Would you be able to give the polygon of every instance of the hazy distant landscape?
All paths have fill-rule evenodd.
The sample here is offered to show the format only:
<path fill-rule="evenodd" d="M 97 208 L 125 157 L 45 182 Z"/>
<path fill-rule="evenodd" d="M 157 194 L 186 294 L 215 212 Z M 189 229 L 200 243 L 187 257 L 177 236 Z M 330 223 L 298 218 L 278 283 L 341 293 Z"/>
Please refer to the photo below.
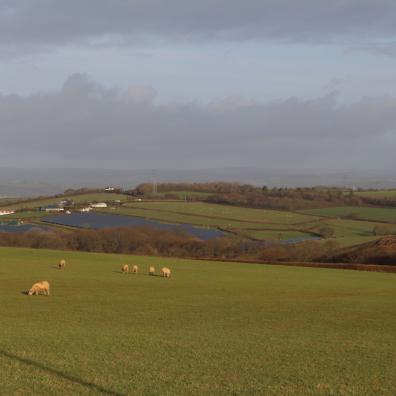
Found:
<path fill-rule="evenodd" d="M 235 182 L 272 187 L 304 187 L 321 186 L 357 187 L 371 189 L 392 188 L 396 187 L 396 173 L 391 170 L 346 170 L 342 171 L 326 170 L 311 171 L 297 170 L 277 170 L 243 167 L 239 168 L 188 169 L 155 169 L 153 178 L 153 169 L 139 170 L 134 169 L 126 170 L 96 169 L 65 169 L 47 168 L 43 169 L 11 168 L 0 168 L 0 197 L 10 197 L 48 195 L 61 193 L 67 188 L 77 188 L 85 186 L 91 188 L 103 188 L 108 185 L 113 185 L 124 188 L 134 188 L 139 184 L 147 181 L 166 182 L 211 182 L 216 181 Z"/>
<path fill-rule="evenodd" d="M 373 396 L 396 396 L 396 0 L 0 0 L 0 396 Z"/>

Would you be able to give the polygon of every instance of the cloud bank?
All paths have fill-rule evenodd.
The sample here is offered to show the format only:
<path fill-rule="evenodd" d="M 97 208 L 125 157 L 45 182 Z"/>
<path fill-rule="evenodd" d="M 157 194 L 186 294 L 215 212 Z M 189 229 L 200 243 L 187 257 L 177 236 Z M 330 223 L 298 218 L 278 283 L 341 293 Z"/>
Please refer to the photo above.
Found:
<path fill-rule="evenodd" d="M 180 39 L 185 40 L 224 40 L 271 39 L 311 43 L 324 42 L 329 43 L 336 42 L 343 43 L 352 41 L 393 39 L 396 34 L 396 3 L 392 0 L 334 0 L 330 1 L 312 0 L 205 0 L 196 1 L 176 0 L 72 0 L 64 1 L 42 0 L 0 0 L 0 43 L 5 46 L 15 45 L 31 47 L 60 45 L 87 41 L 122 43 L 154 37 L 170 40 Z"/>
<path fill-rule="evenodd" d="M 158 105 L 155 101 L 155 91 L 150 87 L 129 87 L 123 90 L 108 89 L 92 81 L 85 75 L 76 74 L 69 77 L 60 91 L 39 93 L 26 97 L 14 95 L 0 96 L 0 119 L 2 143 L 0 147 L 1 166 L 91 167 L 114 168 L 194 168 L 238 166 L 254 166 L 275 168 L 326 167 L 358 167 L 389 168 L 396 165 L 393 152 L 396 142 L 396 99 L 392 97 L 365 98 L 352 104 L 344 105 L 339 104 L 335 93 L 312 100 L 293 98 L 281 101 L 264 103 L 231 98 L 204 104 L 193 102 Z"/>

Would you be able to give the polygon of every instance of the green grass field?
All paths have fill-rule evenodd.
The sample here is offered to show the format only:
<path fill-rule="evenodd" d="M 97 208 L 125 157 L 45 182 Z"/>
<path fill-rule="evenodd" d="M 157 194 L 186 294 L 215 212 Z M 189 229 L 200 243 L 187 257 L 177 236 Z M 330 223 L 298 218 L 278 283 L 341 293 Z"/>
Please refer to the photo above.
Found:
<path fill-rule="evenodd" d="M 360 191 L 354 192 L 355 195 L 360 196 L 374 198 L 396 198 L 396 190 L 375 190 L 371 191 Z"/>
<path fill-rule="evenodd" d="M 143 202 L 127 204 L 124 206 L 142 209 L 147 209 L 153 211 L 161 211 L 206 217 L 216 218 L 222 220 L 232 220 L 237 221 L 276 224 L 298 224 L 312 219 L 312 217 L 301 214 L 291 212 L 261 209 L 254 209 L 225 205 L 220 205 L 197 202 L 168 202 Z"/>
<path fill-rule="evenodd" d="M 17 203 L 19 201 L 24 200 L 24 198 L 16 197 L 10 197 L 6 198 L 0 198 L 0 206 L 9 205 L 7 204 Z"/>
<path fill-rule="evenodd" d="M 315 221 L 306 225 L 306 230 L 319 231 L 321 227 L 330 226 L 334 231 L 334 236 L 341 247 L 349 246 L 367 242 L 378 239 L 378 236 L 375 236 L 373 231 L 375 226 L 383 224 L 379 223 L 366 221 L 342 219 L 329 219 L 323 218 L 319 221 Z"/>
<path fill-rule="evenodd" d="M 6 205 L 0 205 L 2 209 L 22 209 L 27 208 L 32 209 L 37 208 L 41 206 L 45 206 L 59 203 L 63 199 L 72 199 L 76 204 L 87 203 L 97 201 L 101 201 L 118 200 L 125 201 L 129 198 L 127 195 L 115 193 L 92 193 L 88 194 L 81 194 L 64 197 L 41 199 L 33 199 L 26 202 L 19 202 L 11 205 L 7 203 Z"/>
<path fill-rule="evenodd" d="M 36 211 L 25 211 L 21 212 L 17 212 L 13 214 L 1 216 L 0 221 L 5 220 L 15 220 L 22 219 L 20 220 L 33 219 L 39 219 L 43 217 L 48 216 L 48 213 L 44 212 Z"/>
<path fill-rule="evenodd" d="M 298 238 L 304 238 L 309 237 L 312 235 L 307 233 L 297 231 L 287 230 L 276 230 L 278 231 L 272 230 L 246 230 L 245 235 L 243 230 L 241 234 L 247 236 L 245 237 L 252 238 L 258 240 L 272 240 L 276 239 L 281 240 L 286 240 Z"/>
<path fill-rule="evenodd" d="M 298 229 L 304 221 L 312 221 L 315 217 L 297 214 L 290 212 L 234 207 L 223 205 L 217 205 L 199 202 L 152 202 L 128 203 L 116 209 L 101 210 L 104 212 L 136 216 L 172 223 L 184 223 L 213 228 L 219 228 L 236 232 L 240 235 L 257 239 L 279 239 L 279 235 L 282 234 L 282 239 L 287 239 L 302 236 L 306 237 L 311 235 L 303 232 Z"/>
<path fill-rule="evenodd" d="M 248 208 L 209 204 L 201 202 L 188 203 L 184 202 L 141 202 L 139 203 L 127 203 L 115 210 L 104 210 L 106 212 L 137 216 L 153 219 L 165 222 L 174 222 L 187 223 L 207 227 L 227 229 L 246 237 L 261 240 L 291 239 L 301 237 L 310 237 L 310 232 L 318 232 L 322 227 L 329 226 L 334 228 L 336 238 L 342 247 L 370 241 L 374 239 L 373 228 L 380 223 L 365 221 L 356 221 L 344 219 L 327 219 L 321 216 L 334 208 L 318 210 L 318 216 L 309 215 L 311 211 L 307 211 L 308 215 L 302 215 L 298 213 L 281 211 Z M 353 210 L 363 209 L 354 206 Z"/>
<path fill-rule="evenodd" d="M 123 395 L 384 395 L 394 395 L 396 391 L 396 283 L 394 274 L 185 260 L 22 249 L 0 248 L 0 395 L 92 395 L 96 394 Z M 21 293 L 38 280 L 48 280 L 51 284 L 51 296 L 28 296 Z M 170 280 L 145 275 L 149 264 L 159 267 L 166 265 L 173 269 Z M 125 275 L 119 271 L 122 263 L 139 264 L 142 273 Z M 56 264 L 61 257 L 67 260 L 66 271 L 56 270 Z"/>
<path fill-rule="evenodd" d="M 343 207 L 336 207 L 316 209 L 306 210 L 300 212 L 304 214 L 309 214 L 317 216 L 340 217 L 348 216 L 352 214 L 356 215 L 359 219 L 372 221 L 389 222 L 396 222 L 396 208 L 385 208 L 349 206 Z"/>
<path fill-rule="evenodd" d="M 205 227 L 236 228 L 240 229 L 257 228 L 265 228 L 269 227 L 277 229 L 289 229 L 291 226 L 287 224 L 273 224 L 255 223 L 241 220 L 239 221 L 195 215 L 162 211 L 124 206 L 120 207 L 98 210 L 101 212 L 115 214 L 135 216 L 158 220 L 162 222 L 175 223 L 186 223 Z"/>

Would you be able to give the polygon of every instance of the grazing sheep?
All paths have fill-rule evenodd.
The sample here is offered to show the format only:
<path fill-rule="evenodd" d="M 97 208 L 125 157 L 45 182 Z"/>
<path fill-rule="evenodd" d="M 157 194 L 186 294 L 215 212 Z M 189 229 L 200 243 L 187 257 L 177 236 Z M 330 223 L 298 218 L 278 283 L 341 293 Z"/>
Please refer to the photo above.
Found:
<path fill-rule="evenodd" d="M 149 275 L 153 275 L 154 277 L 155 273 L 155 267 L 154 266 L 150 266 L 149 269 Z"/>
<path fill-rule="evenodd" d="M 63 259 L 59 261 L 58 266 L 59 269 L 64 269 L 66 265 L 66 261 Z"/>
<path fill-rule="evenodd" d="M 128 273 L 129 271 L 129 265 L 126 264 L 122 266 L 122 272 L 124 273 Z"/>
<path fill-rule="evenodd" d="M 34 284 L 31 288 L 28 293 L 29 296 L 33 295 L 37 295 L 42 294 L 49 296 L 50 294 L 50 287 L 49 282 L 45 281 L 41 281 Z"/>
<path fill-rule="evenodd" d="M 169 278 L 171 274 L 171 270 L 169 268 L 165 267 L 164 266 L 161 270 L 162 276 L 166 278 Z"/>
<path fill-rule="evenodd" d="M 136 274 L 137 272 L 138 274 L 138 266 L 136 265 L 134 265 L 132 271 L 132 272 Z"/>

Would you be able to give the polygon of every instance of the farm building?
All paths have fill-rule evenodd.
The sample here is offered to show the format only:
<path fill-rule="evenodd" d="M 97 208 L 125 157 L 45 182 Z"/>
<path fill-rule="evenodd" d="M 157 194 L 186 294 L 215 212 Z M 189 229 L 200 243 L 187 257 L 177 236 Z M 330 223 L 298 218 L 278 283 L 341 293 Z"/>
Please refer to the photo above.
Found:
<path fill-rule="evenodd" d="M 107 208 L 107 204 L 105 202 L 102 202 L 98 203 L 94 203 L 90 205 L 92 209 L 93 208 Z"/>
<path fill-rule="evenodd" d="M 63 212 L 64 210 L 64 208 L 57 205 L 47 205 L 49 206 L 40 207 L 39 209 L 40 211 L 51 212 Z"/>
<path fill-rule="evenodd" d="M 70 199 L 67 199 L 60 201 L 59 206 L 61 207 L 70 206 L 74 206 L 74 201 Z"/>
<path fill-rule="evenodd" d="M 14 210 L 0 210 L 0 216 L 12 214 L 16 213 L 15 212 Z"/>

